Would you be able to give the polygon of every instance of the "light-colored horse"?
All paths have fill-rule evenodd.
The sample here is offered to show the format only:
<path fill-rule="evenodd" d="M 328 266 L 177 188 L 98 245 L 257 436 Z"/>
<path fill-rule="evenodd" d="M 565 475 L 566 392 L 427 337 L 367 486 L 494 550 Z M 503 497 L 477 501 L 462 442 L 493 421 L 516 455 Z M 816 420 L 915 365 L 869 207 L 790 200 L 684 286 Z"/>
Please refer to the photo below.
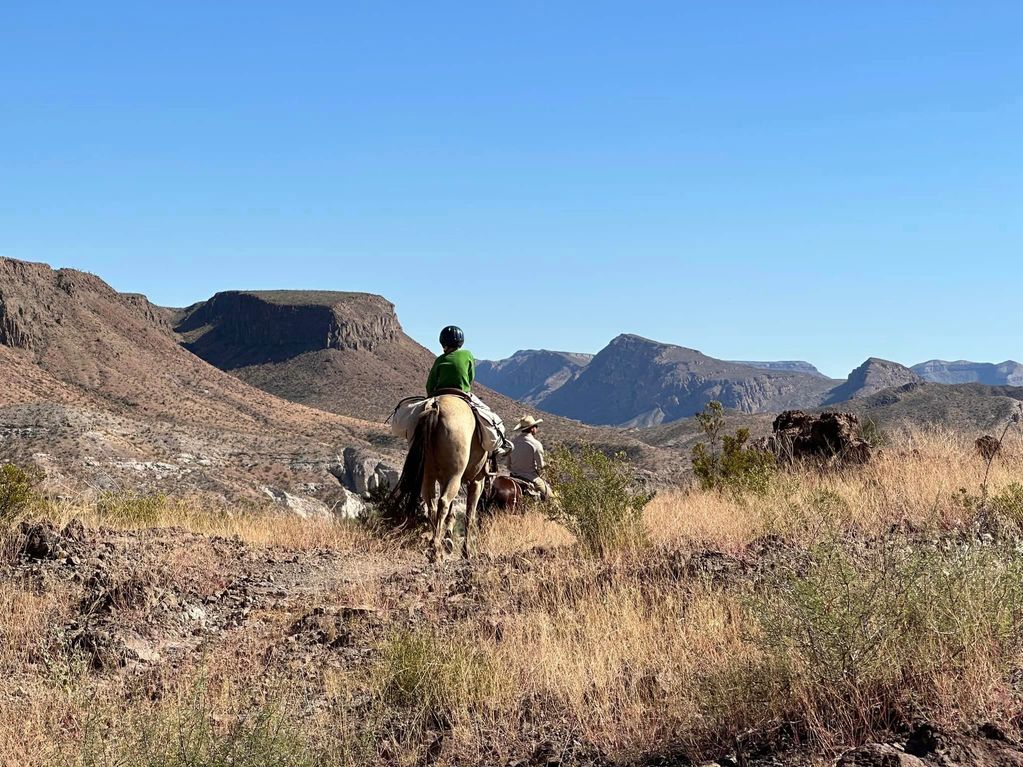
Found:
<path fill-rule="evenodd" d="M 487 455 L 483 448 L 477 431 L 476 416 L 467 402 L 457 395 L 441 395 L 427 405 L 416 426 L 396 492 L 407 523 L 414 518 L 420 498 L 425 502 L 432 529 L 432 554 L 435 561 L 444 558 L 444 539 L 452 534 L 455 521 L 452 505 L 463 483 L 467 487 L 465 533 L 462 551 L 463 558 L 470 559 L 476 554 L 476 537 L 478 533 L 478 507 L 484 483 Z"/>

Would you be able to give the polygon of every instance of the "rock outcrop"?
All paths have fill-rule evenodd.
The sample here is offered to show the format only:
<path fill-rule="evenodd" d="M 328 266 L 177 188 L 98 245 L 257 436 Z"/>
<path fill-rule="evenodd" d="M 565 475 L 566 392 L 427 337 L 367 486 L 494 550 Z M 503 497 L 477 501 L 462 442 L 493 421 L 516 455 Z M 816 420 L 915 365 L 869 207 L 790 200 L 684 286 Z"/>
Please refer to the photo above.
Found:
<path fill-rule="evenodd" d="M 773 453 L 782 461 L 797 461 L 808 460 L 847 463 L 864 463 L 870 460 L 871 448 L 868 442 L 862 438 L 861 426 L 857 416 L 850 413 L 827 412 L 810 414 L 797 410 L 782 412 L 774 421 L 772 435 L 759 441 L 755 446 Z"/>
<path fill-rule="evenodd" d="M 286 360 L 306 352 L 331 349 L 340 350 L 372 350 L 385 343 L 397 341 L 403 333 L 392 304 L 379 296 L 360 293 L 313 291 L 268 291 L 256 292 L 228 291 L 215 294 L 212 298 L 186 309 L 175 330 L 184 338 L 186 348 L 221 369 Z"/>

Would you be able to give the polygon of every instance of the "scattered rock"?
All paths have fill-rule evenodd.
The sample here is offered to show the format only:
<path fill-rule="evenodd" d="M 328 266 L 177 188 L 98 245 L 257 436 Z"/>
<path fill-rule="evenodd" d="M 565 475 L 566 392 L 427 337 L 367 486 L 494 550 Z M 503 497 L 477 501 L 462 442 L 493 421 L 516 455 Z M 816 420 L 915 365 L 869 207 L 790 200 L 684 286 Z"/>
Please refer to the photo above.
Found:
<path fill-rule="evenodd" d="M 837 762 L 836 767 L 926 767 L 925 763 L 918 757 L 908 754 L 903 750 L 891 745 L 873 743 L 851 750 L 842 755 Z"/>
<path fill-rule="evenodd" d="M 315 498 L 297 496 L 280 489 L 269 487 L 262 487 L 263 492 L 276 504 L 294 513 L 303 519 L 312 518 L 329 518 L 332 514 L 331 509 L 323 502 Z"/>

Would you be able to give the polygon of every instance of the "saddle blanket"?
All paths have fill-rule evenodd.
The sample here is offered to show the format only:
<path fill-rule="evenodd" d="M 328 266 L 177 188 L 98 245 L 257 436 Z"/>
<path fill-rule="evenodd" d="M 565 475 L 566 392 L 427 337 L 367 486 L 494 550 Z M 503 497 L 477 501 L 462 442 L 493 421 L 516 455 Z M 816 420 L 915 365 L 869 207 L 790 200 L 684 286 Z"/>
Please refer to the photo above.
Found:
<path fill-rule="evenodd" d="M 475 414 L 480 433 L 482 447 L 487 452 L 493 452 L 502 444 L 501 433 L 503 429 L 503 423 L 500 417 L 486 405 L 475 394 L 467 394 L 469 403 Z M 399 403 L 391 417 L 391 430 L 393 435 L 403 437 L 410 442 L 420 417 L 425 407 L 436 398 L 410 398 Z"/>

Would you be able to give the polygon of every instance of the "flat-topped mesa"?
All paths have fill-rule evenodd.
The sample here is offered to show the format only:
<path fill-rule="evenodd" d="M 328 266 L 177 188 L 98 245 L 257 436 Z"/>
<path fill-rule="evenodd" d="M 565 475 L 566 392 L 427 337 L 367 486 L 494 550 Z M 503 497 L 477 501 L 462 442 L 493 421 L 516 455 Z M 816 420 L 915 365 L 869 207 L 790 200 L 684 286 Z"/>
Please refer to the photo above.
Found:
<path fill-rule="evenodd" d="M 329 349 L 348 350 L 374 350 L 379 344 L 397 341 L 403 333 L 391 303 L 379 296 L 361 293 L 316 291 L 228 291 L 215 294 L 212 298 L 186 310 L 175 330 L 183 336 L 188 347 L 215 365 L 226 360 L 219 359 L 222 355 L 236 356 L 241 352 L 245 362 L 281 360 L 310 351 Z"/>

